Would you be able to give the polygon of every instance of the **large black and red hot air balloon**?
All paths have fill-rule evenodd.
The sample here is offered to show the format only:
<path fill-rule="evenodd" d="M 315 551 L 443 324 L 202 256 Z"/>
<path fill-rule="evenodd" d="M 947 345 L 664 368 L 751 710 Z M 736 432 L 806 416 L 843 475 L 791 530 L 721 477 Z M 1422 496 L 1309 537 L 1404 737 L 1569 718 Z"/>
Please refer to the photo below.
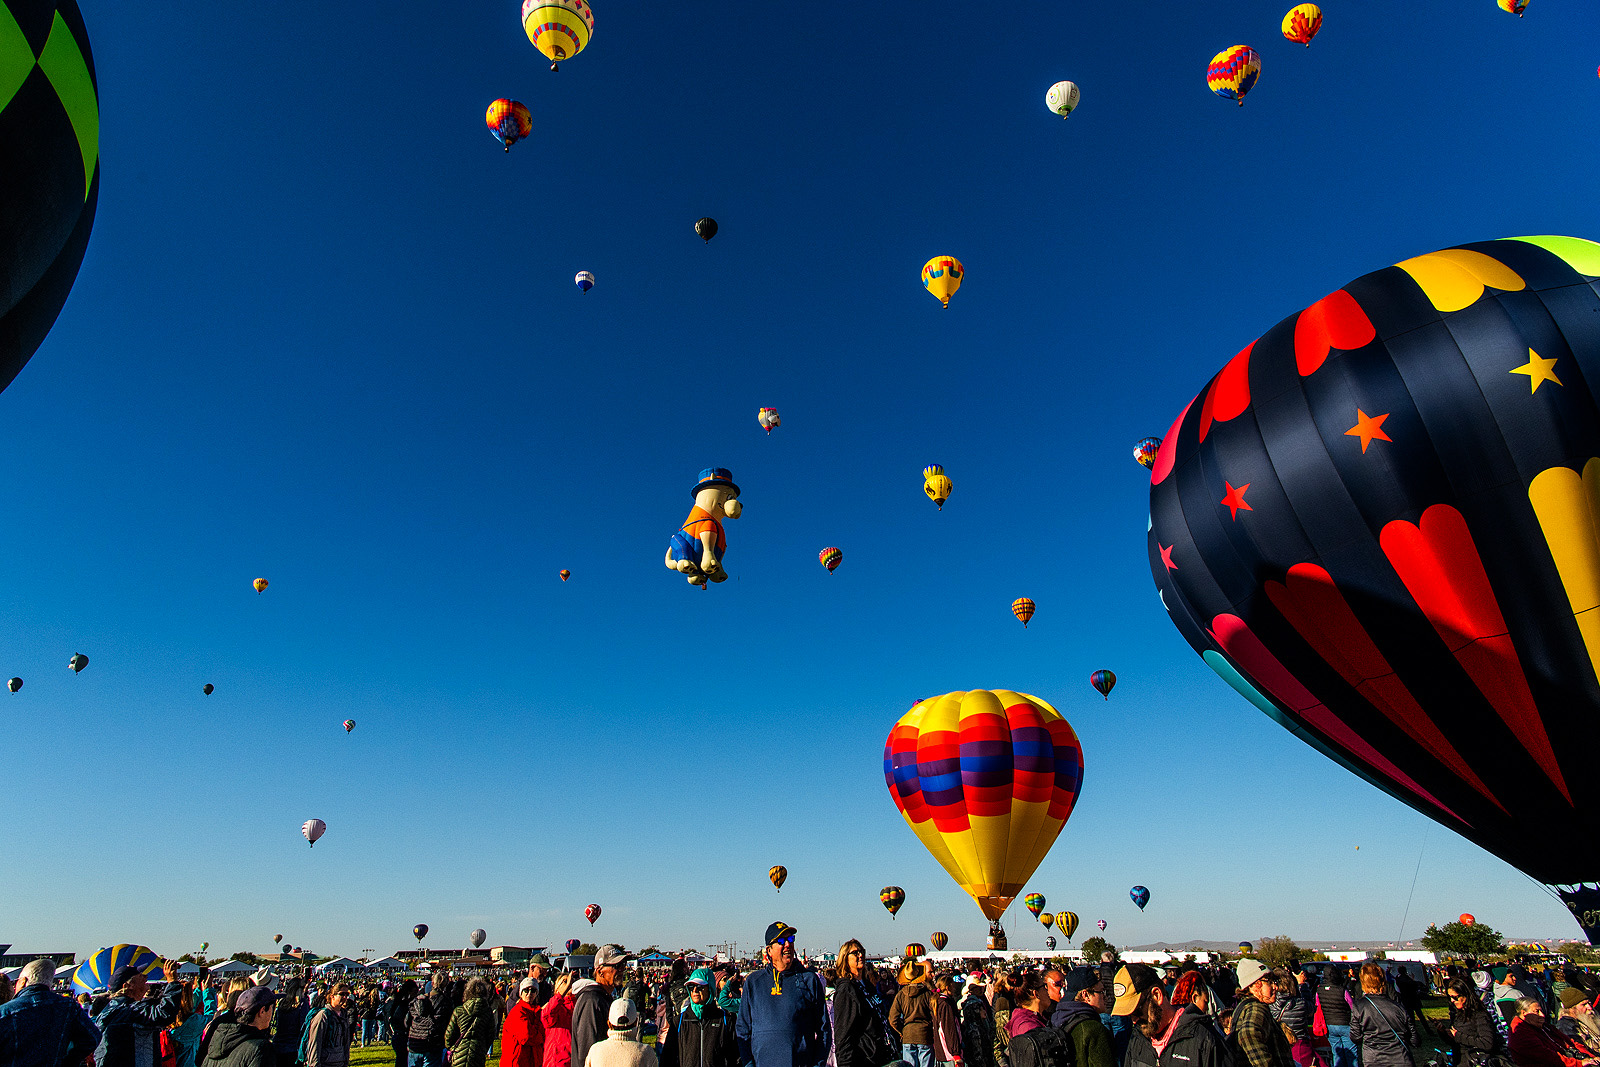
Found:
<path fill-rule="evenodd" d="M 1600 244 L 1564 237 L 1529 237 L 1459 246 L 1370 273 L 1285 320 L 1234 357 L 1178 417 L 1153 463 L 1148 558 L 1166 610 L 1187 640 L 1231 687 L 1303 740 L 1392 795 L 1558 890 L 1593 941 L 1600 932 L 1600 840 L 1590 831 L 1600 813 L 1600 778 L 1586 772 L 1600 698 Z"/>

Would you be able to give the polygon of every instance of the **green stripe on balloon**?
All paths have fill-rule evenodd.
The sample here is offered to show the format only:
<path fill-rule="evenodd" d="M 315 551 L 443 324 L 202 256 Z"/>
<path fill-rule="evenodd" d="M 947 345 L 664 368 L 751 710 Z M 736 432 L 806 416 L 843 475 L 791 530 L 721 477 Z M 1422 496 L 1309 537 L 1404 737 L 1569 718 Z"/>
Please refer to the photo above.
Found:
<path fill-rule="evenodd" d="M 55 90 L 66 111 L 75 133 L 83 156 L 85 180 L 84 196 L 87 201 L 98 156 L 99 124 L 98 103 L 94 83 L 82 50 L 58 10 L 45 48 L 37 62 Z"/>
<path fill-rule="evenodd" d="M 1518 241 L 1540 247 L 1559 257 L 1580 274 L 1592 277 L 1600 276 L 1600 244 L 1572 237 L 1548 235 L 1501 239 Z"/>
<path fill-rule="evenodd" d="M 6 107 L 24 83 L 35 65 L 35 57 L 31 47 L 11 11 L 5 3 L 0 2 L 0 111 Z"/>

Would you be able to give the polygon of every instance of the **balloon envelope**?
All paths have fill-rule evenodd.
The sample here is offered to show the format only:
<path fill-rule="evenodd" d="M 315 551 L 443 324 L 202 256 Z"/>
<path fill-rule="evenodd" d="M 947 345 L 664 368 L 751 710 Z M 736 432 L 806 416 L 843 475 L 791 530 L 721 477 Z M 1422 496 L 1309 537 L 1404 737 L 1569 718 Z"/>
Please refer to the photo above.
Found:
<path fill-rule="evenodd" d="M 559 577 L 564 583 L 570 579 L 571 573 L 569 569 L 562 569 L 559 573 Z"/>
<path fill-rule="evenodd" d="M 1046 906 L 1046 899 L 1042 894 L 1036 893 L 1029 893 L 1024 898 L 1024 905 L 1028 911 L 1038 919 Z"/>
<path fill-rule="evenodd" d="M 469 938 L 472 947 L 476 948 L 481 947 L 486 939 L 486 933 L 484 929 L 479 928 L 471 931 Z"/>
<path fill-rule="evenodd" d="M 819 551 L 819 561 L 831 574 L 839 565 L 842 560 L 842 551 L 836 547 L 829 547 Z"/>
<path fill-rule="evenodd" d="M 571 58 L 583 50 L 593 33 L 595 22 L 594 15 L 586 0 L 524 0 L 520 11 L 525 31 L 530 40 L 551 62 L 551 71 L 556 70 L 559 61 Z"/>
<path fill-rule="evenodd" d="M 1281 29 L 1284 37 L 1290 41 L 1308 46 L 1319 30 L 1322 22 L 1322 11 L 1315 3 L 1301 3 L 1290 9 L 1283 18 Z"/>
<path fill-rule="evenodd" d="M 345 719 L 342 725 L 347 734 L 351 732 L 355 728 L 356 724 L 355 720 L 351 719 Z"/>
<path fill-rule="evenodd" d="M 1011 607 L 1014 615 L 1023 623 L 1025 628 L 1037 610 L 1035 602 L 1025 596 L 1014 600 Z"/>
<path fill-rule="evenodd" d="M 1600 701 L 1599 542 L 1590 504 L 1600 483 L 1600 399 L 1583 370 L 1600 362 L 1600 244 L 1547 235 L 1476 243 L 1418 257 L 1366 275 L 1283 321 L 1236 355 L 1174 423 L 1152 472 L 1148 558 L 1168 616 L 1210 667 L 1249 702 L 1337 763 L 1541 881 L 1562 887 L 1600 880 L 1600 840 L 1586 830 L 1600 814 L 1600 792 L 1584 769 Z M 1577 908 L 1577 889 L 1560 891 Z"/>
<path fill-rule="evenodd" d="M 1045 926 L 1047 929 L 1053 926 L 1055 922 L 1055 916 L 1050 913 L 1045 913 L 1038 917 L 1041 924 Z"/>
<path fill-rule="evenodd" d="M 1497 6 L 1502 10 L 1507 12 L 1517 14 L 1520 18 L 1527 8 L 1529 0 L 1497 0 Z"/>
<path fill-rule="evenodd" d="M 273 938 L 274 943 L 281 943 L 283 935 L 279 934 L 275 934 Z"/>
<path fill-rule="evenodd" d="M 1136 444 L 1133 451 L 1134 459 L 1147 469 L 1153 467 L 1161 444 L 1161 439 L 1157 437 L 1146 437 Z"/>
<path fill-rule="evenodd" d="M 5 0 L 0 6 L 0 21 L 11 31 L 5 34 L 5 74 L 0 75 L 0 280 L 0 390 L 9 385 L 38 348 L 64 306 L 82 262 L 94 221 L 100 182 L 100 120 L 96 74 L 85 26 L 75 0 Z"/>
<path fill-rule="evenodd" d="M 892 728 L 884 748 L 884 778 L 897 808 L 924 845 L 991 920 L 998 920 L 1046 855 L 1070 815 L 1081 787 L 1084 756 L 1077 735 L 1057 710 L 1037 697 L 1005 690 L 973 690 L 926 699 L 913 706 Z"/>
<path fill-rule="evenodd" d="M 69 661 L 69 667 L 76 673 L 80 672 L 89 664 L 89 658 L 85 655 L 81 653 L 75 653 Z"/>
<path fill-rule="evenodd" d="M 1054 113 L 1065 120 L 1078 105 L 1080 98 L 1080 91 L 1077 85 L 1069 80 L 1053 84 L 1047 92 L 1046 101 L 1047 107 Z"/>
<path fill-rule="evenodd" d="M 569 955 L 575 953 L 581 945 L 580 939 L 568 939 L 565 943 L 566 950 Z"/>
<path fill-rule="evenodd" d="M 1475 918 L 1472 914 L 1464 913 L 1459 918 L 1459 922 L 1464 926 L 1468 926 L 1469 927 L 1475 925 Z"/>
<path fill-rule="evenodd" d="M 161 960 L 153 951 L 144 946 L 124 943 L 99 950 L 73 970 L 71 979 L 73 986 L 80 992 L 94 993 L 107 991 L 109 980 L 120 967 L 130 966 L 147 977 L 161 973 Z"/>
<path fill-rule="evenodd" d="M 210 683 L 206 683 L 202 688 L 203 695 L 211 695 L 214 691 L 214 685 Z"/>
<path fill-rule="evenodd" d="M 580 290 L 585 293 L 591 289 L 595 283 L 595 276 L 590 272 L 585 270 L 577 273 L 574 280 L 576 285 Z"/>
<path fill-rule="evenodd" d="M 18 692 L 23 685 L 23 680 L 19 677 L 13 677 L 8 681 L 7 686 L 12 693 Z"/>
<path fill-rule="evenodd" d="M 412 929 L 413 936 L 420 942 L 425 938 L 429 930 L 428 924 L 417 924 Z"/>
<path fill-rule="evenodd" d="M 1115 674 L 1109 670 L 1102 669 L 1092 672 L 1090 677 L 1091 685 L 1108 700 L 1110 692 L 1115 685 L 1117 680 Z"/>
<path fill-rule="evenodd" d="M 1045 939 L 1045 945 L 1047 949 L 1054 950 L 1057 944 L 1056 939 L 1052 936 L 1047 936 Z"/>
<path fill-rule="evenodd" d="M 1074 912 L 1064 911 L 1056 914 L 1056 926 L 1070 941 L 1079 925 L 1079 918 Z"/>
<path fill-rule="evenodd" d="M 1242 941 L 1238 944 L 1238 948 L 1241 953 L 1249 953 L 1253 951 L 1253 943 L 1246 941 Z"/>
<path fill-rule="evenodd" d="M 935 951 L 942 951 L 948 942 L 947 934 L 941 931 L 935 931 L 930 936 L 930 941 Z"/>
<path fill-rule="evenodd" d="M 269 585 L 268 579 L 262 578 L 258 578 L 253 581 L 253 587 L 258 594 L 262 593 Z"/>
<path fill-rule="evenodd" d="M 531 116 L 527 107 L 519 101 L 502 98 L 494 100 L 487 108 L 485 122 L 492 135 L 501 142 L 507 151 L 512 144 L 529 136 L 532 125 Z"/>
<path fill-rule="evenodd" d="M 584 914 L 589 923 L 593 925 L 601 915 L 602 911 L 601 906 L 591 902 L 585 909 Z"/>
<path fill-rule="evenodd" d="M 774 865 L 769 870 L 769 879 L 776 889 L 780 890 L 787 877 L 787 871 L 785 867 L 781 865 Z"/>
<path fill-rule="evenodd" d="M 1130 889 L 1130 899 L 1143 911 L 1150 898 L 1150 891 L 1145 887 L 1136 885 Z"/>
<path fill-rule="evenodd" d="M 301 830 L 302 834 L 312 846 L 323 836 L 326 830 L 326 825 L 321 819 L 310 819 L 303 824 Z"/>
<path fill-rule="evenodd" d="M 781 423 L 781 417 L 776 408 L 764 407 L 758 410 L 758 422 L 769 436 L 773 429 L 778 427 Z"/>
<path fill-rule="evenodd" d="M 1103 919 L 1099 920 L 1098 919 L 1096 924 L 1099 930 L 1102 931 L 1106 930 L 1107 926 L 1106 920 Z"/>
<path fill-rule="evenodd" d="M 959 260 L 952 256 L 934 256 L 922 268 L 921 277 L 923 286 L 947 308 L 951 297 L 959 288 L 964 278 L 964 267 Z"/>
<path fill-rule="evenodd" d="M 893 917 L 904 903 L 905 897 L 904 890 L 896 886 L 887 886 L 880 891 L 880 901 Z"/>
<path fill-rule="evenodd" d="M 1239 45 L 1228 48 L 1214 56 L 1207 68 L 1207 83 L 1213 92 L 1225 98 L 1236 100 L 1241 107 L 1245 97 L 1258 81 L 1261 66 L 1259 56 L 1248 46 Z"/>
<path fill-rule="evenodd" d="M 911 959 L 917 958 L 925 955 L 927 950 L 925 946 L 920 943 L 912 943 L 905 946 L 904 953 L 904 958 Z"/>
<path fill-rule="evenodd" d="M 708 242 L 718 233 L 718 224 L 714 219 L 706 217 L 698 220 L 694 227 L 696 234 L 702 237 L 703 241 Z"/>

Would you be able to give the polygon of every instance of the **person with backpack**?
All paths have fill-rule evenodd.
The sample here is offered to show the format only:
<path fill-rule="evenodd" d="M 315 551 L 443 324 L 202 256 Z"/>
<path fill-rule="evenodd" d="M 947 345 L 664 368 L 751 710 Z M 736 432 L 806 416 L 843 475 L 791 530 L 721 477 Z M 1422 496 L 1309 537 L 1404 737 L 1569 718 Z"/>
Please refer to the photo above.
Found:
<path fill-rule="evenodd" d="M 307 1067 L 346 1067 L 349 1061 L 352 1037 L 351 1008 L 351 989 L 347 983 L 338 982 L 327 993 L 326 1005 L 311 1016 L 306 1025 L 302 1059 Z"/>
<path fill-rule="evenodd" d="M 308 1008 L 302 995 L 303 983 L 300 978 L 289 978 L 285 983 L 273 1017 L 271 1031 L 278 1064 L 282 1067 L 294 1067 L 298 1062 L 300 1043 L 308 1013 Z"/>
<path fill-rule="evenodd" d="M 1296 1067 L 1289 1042 L 1282 1027 L 1272 1014 L 1272 1006 L 1279 996 L 1276 974 L 1257 960 L 1244 957 L 1236 966 L 1239 989 L 1233 1010 L 1230 1035 L 1237 1067 Z"/>
<path fill-rule="evenodd" d="M 388 1041 L 394 1051 L 396 1067 L 407 1067 L 409 1061 L 407 1016 L 412 1002 L 418 994 L 418 984 L 414 979 L 406 978 L 389 996 L 384 1005 Z"/>
<path fill-rule="evenodd" d="M 1101 1015 L 1109 1012 L 1112 1006 L 1112 998 L 1098 968 L 1082 966 L 1073 969 L 1066 977 L 1063 987 L 1064 994 L 1050 1020 L 1050 1026 L 1068 1038 L 1075 1067 L 1117 1067 L 1111 1034 L 1101 1021 Z"/>
<path fill-rule="evenodd" d="M 1111 1014 L 1130 1021 L 1128 1051 L 1122 1067 L 1233 1067 L 1234 1063 L 1229 1050 L 1205 1015 L 1188 1005 L 1179 1004 L 1169 999 L 1153 968 L 1140 964 L 1128 964 L 1119 968 L 1111 987 L 1114 998 Z"/>
<path fill-rule="evenodd" d="M 1044 977 L 1036 972 L 1028 972 L 1013 989 L 1014 1004 L 1008 1025 L 1011 1031 L 1008 1054 L 1011 1067 L 1072 1067 L 1071 1046 L 1063 1032 L 1046 1025 L 1044 1019 L 1051 1009 Z"/>
<path fill-rule="evenodd" d="M 449 975 L 442 970 L 434 972 L 428 993 L 411 1000 L 406 1020 L 409 1067 L 443 1067 L 444 1035 L 451 1012 Z"/>
<path fill-rule="evenodd" d="M 930 965 L 914 957 L 905 961 L 897 977 L 901 987 L 891 1006 L 888 1021 L 889 1027 L 898 1034 L 902 1045 L 902 1058 L 913 1067 L 932 1067 L 932 1047 L 935 1018 L 935 999 L 928 983 L 931 973 Z"/>

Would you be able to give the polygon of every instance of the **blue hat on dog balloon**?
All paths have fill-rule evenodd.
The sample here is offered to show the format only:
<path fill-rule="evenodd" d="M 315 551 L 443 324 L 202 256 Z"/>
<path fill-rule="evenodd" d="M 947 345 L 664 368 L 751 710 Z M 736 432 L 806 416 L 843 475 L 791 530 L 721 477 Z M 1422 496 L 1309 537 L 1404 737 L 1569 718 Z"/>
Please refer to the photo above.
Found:
<path fill-rule="evenodd" d="M 725 468 L 706 468 L 700 472 L 699 481 L 692 491 L 692 496 L 697 496 L 700 491 L 707 488 L 724 487 L 730 490 L 733 497 L 737 497 L 740 491 L 738 486 L 732 480 L 731 471 Z"/>

